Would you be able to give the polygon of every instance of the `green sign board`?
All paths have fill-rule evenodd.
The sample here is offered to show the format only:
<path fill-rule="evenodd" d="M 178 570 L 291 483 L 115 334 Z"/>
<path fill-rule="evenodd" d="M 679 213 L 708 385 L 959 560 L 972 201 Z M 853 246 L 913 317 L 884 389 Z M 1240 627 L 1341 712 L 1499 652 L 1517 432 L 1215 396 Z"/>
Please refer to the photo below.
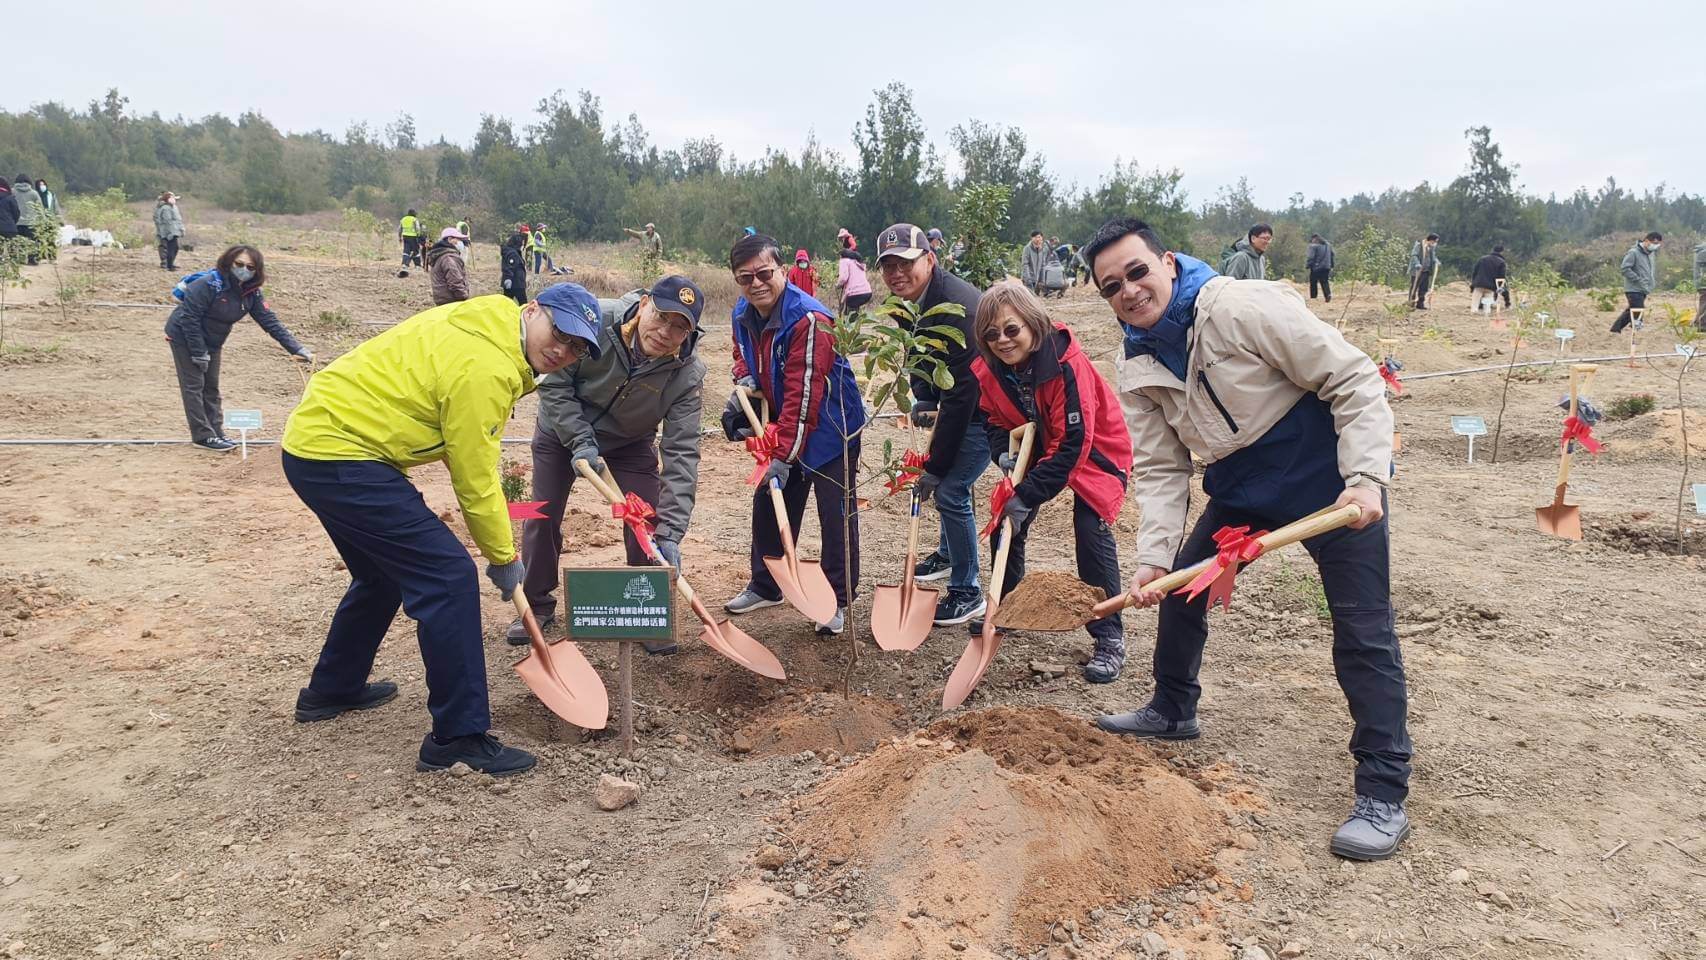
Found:
<path fill-rule="evenodd" d="M 668 640 L 673 638 L 673 612 L 670 569 L 662 567 L 567 568 L 564 573 L 564 594 L 567 610 L 569 639 L 610 640 Z"/>

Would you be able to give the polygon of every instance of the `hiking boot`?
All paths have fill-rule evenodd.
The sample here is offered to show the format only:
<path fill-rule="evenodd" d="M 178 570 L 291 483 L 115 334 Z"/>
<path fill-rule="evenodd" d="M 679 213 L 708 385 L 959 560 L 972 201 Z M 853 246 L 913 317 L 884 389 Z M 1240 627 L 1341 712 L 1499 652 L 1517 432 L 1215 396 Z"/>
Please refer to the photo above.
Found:
<path fill-rule="evenodd" d="M 934 552 L 921 559 L 914 567 L 913 575 L 915 580 L 923 582 L 935 581 L 948 577 L 951 573 L 951 561 L 939 552 Z"/>
<path fill-rule="evenodd" d="M 1162 740 L 1184 740 L 1195 739 L 1200 736 L 1200 728 L 1196 717 L 1176 721 L 1167 719 L 1152 707 L 1146 706 L 1127 713 L 1101 716 L 1096 721 L 1097 727 L 1108 732 L 1144 738 L 1152 738 Z"/>
<path fill-rule="evenodd" d="M 1393 856 L 1410 831 L 1410 824 L 1403 803 L 1383 800 L 1358 793 L 1351 813 L 1334 834 L 1330 846 L 1331 853 L 1347 859 L 1362 861 L 1383 860 Z"/>
<path fill-rule="evenodd" d="M 446 770 L 458 762 L 464 763 L 473 770 L 496 777 L 522 773 L 532 768 L 537 760 L 531 753 L 512 747 L 506 747 L 488 733 L 474 734 L 449 739 L 441 743 L 435 736 L 429 733 L 423 740 L 416 769 L 421 772 Z"/>
<path fill-rule="evenodd" d="M 209 439 L 192 441 L 192 446 L 205 451 L 220 453 L 230 452 L 238 446 L 234 443 L 221 437 L 215 437 Z"/>
<path fill-rule="evenodd" d="M 844 629 L 846 607 L 840 607 L 828 622 L 816 625 L 816 633 L 825 636 L 842 634 Z"/>
<path fill-rule="evenodd" d="M 672 640 L 667 641 L 643 641 L 642 645 L 646 653 L 653 656 L 664 656 L 676 654 L 679 649 L 678 644 Z"/>
<path fill-rule="evenodd" d="M 371 709 L 391 701 L 397 696 L 398 688 L 394 682 L 380 681 L 366 684 L 362 690 L 352 697 L 335 699 L 323 696 L 308 688 L 301 688 L 295 707 L 295 719 L 299 724 L 327 720 L 346 712 Z"/>
<path fill-rule="evenodd" d="M 1083 668 L 1083 675 L 1086 681 L 1093 683 L 1110 683 L 1119 678 L 1126 656 L 1123 639 L 1117 637 L 1109 639 L 1096 639 L 1093 655 Z"/>
<path fill-rule="evenodd" d="M 763 597 L 749 585 L 733 598 L 725 603 L 725 610 L 731 614 L 738 615 L 764 608 L 779 605 L 783 602 L 780 597 L 774 599 Z"/>
<path fill-rule="evenodd" d="M 522 618 L 516 617 L 506 631 L 506 641 L 513 646 L 527 646 L 531 642 Z M 536 613 L 535 618 L 542 634 L 555 625 L 556 621 L 556 613 L 552 611 L 542 616 Z"/>
<path fill-rule="evenodd" d="M 959 593 L 951 591 L 939 600 L 934 613 L 933 623 L 937 626 L 956 625 L 984 615 L 987 608 L 986 599 L 978 592 Z"/>

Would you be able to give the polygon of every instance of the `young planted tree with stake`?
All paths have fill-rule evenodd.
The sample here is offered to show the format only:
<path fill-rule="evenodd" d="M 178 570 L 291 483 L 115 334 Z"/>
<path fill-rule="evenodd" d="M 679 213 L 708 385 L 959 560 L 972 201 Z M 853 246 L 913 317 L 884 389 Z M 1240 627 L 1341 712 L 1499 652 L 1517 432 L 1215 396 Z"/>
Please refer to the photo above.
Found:
<path fill-rule="evenodd" d="M 1691 310 L 1678 310 L 1673 304 L 1661 304 L 1658 309 L 1665 313 L 1664 322 L 1677 340 L 1677 350 L 1683 360 L 1674 374 L 1680 431 L 1682 472 L 1678 487 L 1674 534 L 1679 555 L 1684 553 L 1683 526 L 1684 507 L 1688 499 L 1691 464 L 1691 456 L 1686 389 L 1686 379 L 1700 349 L 1706 348 L 1706 335 L 1694 325 L 1695 312 Z M 1649 366 L 1653 366 L 1652 358 L 1647 359 Z"/>
<path fill-rule="evenodd" d="M 1496 417 L 1490 463 L 1497 463 L 1503 416 L 1507 406 L 1510 385 L 1517 363 L 1517 357 L 1529 333 L 1555 326 L 1558 306 L 1570 286 L 1559 273 L 1546 264 L 1532 264 L 1511 282 L 1515 292 L 1515 312 L 1518 318 L 1511 330 L 1511 352 L 1504 379 L 1499 410 Z"/>

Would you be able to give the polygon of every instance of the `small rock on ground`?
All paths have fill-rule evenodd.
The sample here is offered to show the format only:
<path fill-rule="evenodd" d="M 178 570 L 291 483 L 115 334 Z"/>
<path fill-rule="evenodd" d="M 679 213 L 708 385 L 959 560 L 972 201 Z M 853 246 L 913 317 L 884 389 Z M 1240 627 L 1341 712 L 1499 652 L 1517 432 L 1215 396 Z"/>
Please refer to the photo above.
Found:
<path fill-rule="evenodd" d="M 594 802 L 598 809 L 609 812 L 620 810 L 634 803 L 640 797 L 641 789 L 639 785 L 610 774 L 602 774 L 594 790 Z"/>

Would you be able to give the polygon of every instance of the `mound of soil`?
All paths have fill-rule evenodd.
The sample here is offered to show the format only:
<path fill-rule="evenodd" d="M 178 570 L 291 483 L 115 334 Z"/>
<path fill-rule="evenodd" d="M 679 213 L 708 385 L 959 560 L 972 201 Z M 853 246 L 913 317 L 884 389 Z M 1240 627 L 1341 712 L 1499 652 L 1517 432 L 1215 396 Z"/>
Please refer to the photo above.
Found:
<path fill-rule="evenodd" d="M 1053 631 L 1073 630 L 1084 624 L 1092 607 L 1107 598 L 1104 589 L 1085 584 L 1069 574 L 1061 571 L 1040 571 L 1028 575 L 1002 600 L 997 609 L 995 622 L 998 627 L 1020 630 Z"/>
<path fill-rule="evenodd" d="M 821 754 L 836 753 L 844 755 L 864 753 L 901 732 L 901 709 L 891 702 L 855 696 L 848 699 L 834 693 L 815 693 L 804 697 L 781 699 L 768 704 L 738 729 L 731 738 L 736 752 L 761 756 L 779 756 L 811 751 Z"/>
<path fill-rule="evenodd" d="M 1604 522 L 1584 522 L 1584 536 L 1587 541 L 1604 545 L 1612 549 L 1641 555 L 1652 554 L 1674 555 L 1678 552 L 1674 526 L 1658 521 L 1642 523 L 1635 519 L 1625 520 L 1611 519 Z M 1683 531 L 1683 554 L 1695 556 L 1706 555 L 1706 540 L 1692 516 L 1685 516 Z M 1685 507 L 1692 515 L 1692 503 Z"/>
<path fill-rule="evenodd" d="M 1049 709 L 1000 707 L 940 721 L 915 738 L 891 742 L 832 779 L 803 801 L 795 825 L 795 837 L 829 857 L 860 864 L 872 881 L 871 919 L 847 941 L 847 955 L 868 958 L 952 956 L 956 939 L 961 957 L 994 956 L 1000 945 L 1033 945 L 1047 940 L 1049 924 L 1069 917 L 1082 922 L 1093 907 L 1137 898 L 1195 875 L 1228 840 L 1224 815 L 1208 794 L 1142 745 L 1099 732 L 1083 720 Z"/>

